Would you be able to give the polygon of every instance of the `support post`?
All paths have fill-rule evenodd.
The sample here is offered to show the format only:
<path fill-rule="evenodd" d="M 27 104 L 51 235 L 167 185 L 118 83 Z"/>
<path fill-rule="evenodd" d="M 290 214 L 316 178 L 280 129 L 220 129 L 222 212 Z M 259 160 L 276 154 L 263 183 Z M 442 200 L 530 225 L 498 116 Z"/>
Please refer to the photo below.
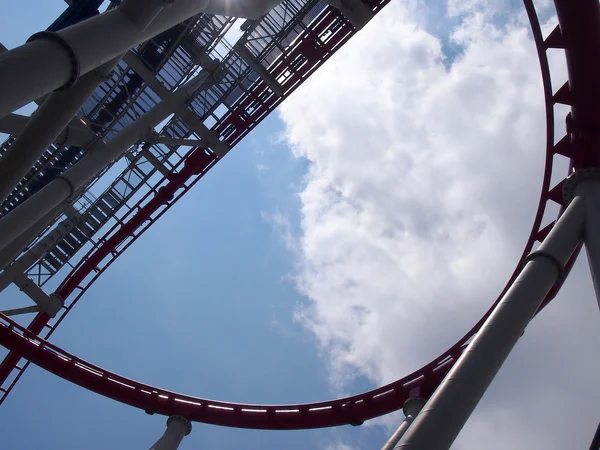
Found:
<path fill-rule="evenodd" d="M 59 88 L 67 88 L 73 85 L 79 76 L 83 75 L 147 40 L 201 12 L 236 17 L 259 18 L 282 0 L 243 0 L 234 2 L 201 0 L 177 0 L 170 7 L 162 9 L 142 32 L 131 19 L 127 8 L 119 7 L 63 29 L 57 32 L 42 32 L 36 34 L 24 45 L 0 54 L 0 118 L 5 115 Z M 147 18 L 140 18 L 140 23 L 147 22 Z"/>
<path fill-rule="evenodd" d="M 521 335 L 550 290 L 562 277 L 564 266 L 579 243 L 583 233 L 585 214 L 585 199 L 578 196 L 572 201 L 537 251 L 530 254 L 526 265 L 467 348 L 449 372 L 398 444 L 398 450 L 447 450 L 452 444 Z"/>
<path fill-rule="evenodd" d="M 589 448 L 589 450 L 600 450 L 600 423 L 599 423 Z"/>
<path fill-rule="evenodd" d="M 173 0 L 124 0 L 120 7 L 121 11 L 133 22 L 138 30 L 144 31 L 162 10 L 166 6 L 170 6 L 173 2 Z"/>
<path fill-rule="evenodd" d="M 327 4 L 339 10 L 354 27 L 358 30 L 362 29 L 374 16 L 373 11 L 364 4 L 362 0 L 324 0 Z"/>
<path fill-rule="evenodd" d="M 144 144 L 139 152 L 134 156 L 130 154 L 126 155 L 126 157 L 131 164 L 135 164 L 142 156 L 159 172 L 165 177 L 168 177 L 171 173 L 168 169 L 153 153 L 148 150 L 149 144 Z"/>
<path fill-rule="evenodd" d="M 31 306 L 19 308 L 5 310 L 1 311 L 2 314 L 9 317 L 12 316 L 33 313 L 39 313 L 41 309 L 40 308 L 40 307 L 36 305 L 37 306 Z"/>
<path fill-rule="evenodd" d="M 34 264 L 61 238 L 72 228 L 76 220 L 74 217 L 70 217 L 65 220 L 61 221 L 55 228 L 30 248 L 12 264 L 4 269 L 0 274 L 0 293 L 4 290 L 30 267 Z"/>
<path fill-rule="evenodd" d="M 58 294 L 54 293 L 49 295 L 43 291 L 43 289 L 35 283 L 25 274 L 19 274 L 14 280 L 14 282 L 19 288 L 23 292 L 32 300 L 36 303 L 39 308 L 39 311 L 47 314 L 53 319 L 63 306 L 64 301 Z"/>
<path fill-rule="evenodd" d="M 190 434 L 192 427 L 190 421 L 183 417 L 179 416 L 170 416 L 167 421 L 167 428 L 163 435 L 149 450 L 177 450 L 184 437 Z"/>
<path fill-rule="evenodd" d="M 196 114 L 191 114 L 188 108 L 184 105 L 181 105 L 176 108 L 175 113 L 193 132 L 201 138 L 205 145 L 212 149 L 219 157 L 223 157 L 230 149 L 226 141 L 220 141 L 216 133 L 206 127 L 200 118 Z M 162 99 L 166 98 L 169 94 L 169 92 L 162 83 L 159 82 L 152 73 L 136 55 L 129 51 L 123 59 L 158 95 Z M 211 69 L 204 69 L 212 73 L 214 67 Z M 214 66 L 217 64 L 207 64 L 207 66 Z"/>
<path fill-rule="evenodd" d="M 569 176 L 563 186 L 563 194 L 564 198 L 567 203 L 576 195 L 581 196 L 585 201 L 585 222 L 583 236 L 587 257 L 595 292 L 599 307 L 600 307 L 600 168 L 591 168 L 589 169 L 581 169 Z"/>
<path fill-rule="evenodd" d="M 410 398 L 403 404 L 403 411 L 405 418 L 398 428 L 385 444 L 381 450 L 394 450 L 398 448 L 397 445 L 402 436 L 404 435 L 410 426 L 425 404 L 426 400 L 422 398 Z"/>
<path fill-rule="evenodd" d="M 81 77 L 72 88 L 62 91 L 52 93 L 33 115 L 27 124 L 0 160 L 0 203 L 5 200 L 14 188 L 27 173 L 44 152 L 66 127 L 86 101 L 104 79 L 110 75 L 119 58 L 110 61 L 99 68 Z"/>
<path fill-rule="evenodd" d="M 177 138 L 173 138 L 159 135 L 155 133 L 151 133 L 150 135 L 145 138 L 145 142 L 153 144 L 159 144 L 175 146 L 200 147 L 206 146 L 205 142 L 201 140 L 189 139 Z"/>
<path fill-rule="evenodd" d="M 586 221 L 584 235 L 584 240 L 586 252 L 598 305 L 600 308 L 600 180 L 592 182 L 587 182 L 586 185 L 581 187 L 590 193 L 590 197 L 586 203 Z"/>
<path fill-rule="evenodd" d="M 6 247 L 21 234 L 48 212 L 70 198 L 109 164 L 120 157 L 130 147 L 146 136 L 149 130 L 155 127 L 177 108 L 193 95 L 203 82 L 206 75 L 202 72 L 138 119 L 123 130 L 107 143 L 100 140 L 93 144 L 83 158 L 62 174 L 58 176 L 32 196 L 6 215 L 0 219 L 0 250 Z"/>
<path fill-rule="evenodd" d="M 23 231 L 20 235 L 10 242 L 7 246 L 0 250 L 0 269 L 5 269 L 14 259 L 18 257 L 25 248 L 65 209 L 64 205 L 58 205 L 30 226 Z"/>
<path fill-rule="evenodd" d="M 96 136 L 94 132 L 88 128 L 79 118 L 74 118 L 66 128 L 55 139 L 54 143 L 61 143 L 66 146 L 73 145 L 80 147 L 85 147 Z M 12 113 L 0 119 L 0 133 L 16 135 L 22 132 L 32 117 Z"/>
<path fill-rule="evenodd" d="M 246 42 L 244 39 L 240 39 L 233 47 L 234 50 L 245 63 L 252 68 L 278 97 L 282 97 L 284 93 L 284 88 L 278 82 L 272 74 L 268 72 L 264 66 L 256 59 L 246 47 Z"/>

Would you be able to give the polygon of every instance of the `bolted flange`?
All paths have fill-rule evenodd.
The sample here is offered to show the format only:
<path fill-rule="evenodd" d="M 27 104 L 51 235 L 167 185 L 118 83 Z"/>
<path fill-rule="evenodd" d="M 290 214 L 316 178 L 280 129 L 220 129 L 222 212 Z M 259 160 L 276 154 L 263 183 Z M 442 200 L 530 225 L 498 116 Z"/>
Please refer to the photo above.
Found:
<path fill-rule="evenodd" d="M 565 205 L 569 205 L 575 196 L 575 191 L 577 186 L 583 181 L 591 180 L 595 180 L 600 181 L 600 168 L 584 168 L 586 169 L 581 169 L 574 172 L 567 177 L 563 185 L 562 189 L 562 193 Z"/>

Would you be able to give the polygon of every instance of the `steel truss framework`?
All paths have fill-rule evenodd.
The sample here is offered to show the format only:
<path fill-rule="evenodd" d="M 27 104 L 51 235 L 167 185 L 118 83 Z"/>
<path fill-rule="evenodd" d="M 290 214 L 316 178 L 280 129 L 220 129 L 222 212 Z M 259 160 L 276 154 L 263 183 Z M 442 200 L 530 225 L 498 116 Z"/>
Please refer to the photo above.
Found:
<path fill-rule="evenodd" d="M 543 222 L 549 205 L 558 205 L 562 215 L 567 205 L 562 192 L 570 186 L 565 180 L 552 184 L 552 168 L 557 157 L 570 159 L 570 174 L 600 167 L 600 87 L 600 63 L 595 56 L 600 50 L 597 0 L 586 0 L 574 5 L 567 0 L 554 0 L 560 24 L 544 39 L 532 0 L 524 0 L 540 61 L 546 107 L 547 130 L 544 174 L 539 204 L 530 235 L 512 277 L 484 317 L 456 344 L 425 366 L 395 382 L 369 392 L 336 400 L 300 405 L 249 405 L 214 401 L 175 393 L 122 377 L 73 356 L 46 340 L 95 280 L 127 249 L 130 245 L 248 133 L 339 48 L 358 31 L 339 10 L 317 1 L 286 0 L 260 20 L 245 22 L 243 36 L 233 48 L 223 37 L 235 22 L 231 19 L 200 15 L 182 24 L 173 44 L 159 63 L 146 61 L 150 46 L 164 47 L 164 42 L 148 42 L 129 52 L 83 108 L 79 117 L 100 139 L 122 129 L 201 69 L 207 72 L 206 82 L 187 106 L 188 116 L 174 115 L 161 130 L 160 135 L 136 146 L 121 160 L 127 167 L 98 199 L 83 192 L 75 203 L 75 210 L 59 216 L 54 223 L 71 218 L 73 223 L 46 249 L 42 257 L 24 270 L 42 287 L 51 280 L 66 303 L 55 318 L 39 312 L 27 328 L 0 314 L 0 344 L 11 350 L 0 366 L 1 401 L 6 397 L 30 362 L 85 388 L 152 413 L 184 417 L 193 421 L 247 428 L 280 429 L 316 428 L 347 424 L 358 425 L 365 420 L 400 409 L 410 399 L 430 397 L 459 360 L 520 275 L 532 254 L 554 231 L 556 221 Z M 43 157 L 3 205 L 4 215 L 31 194 L 32 180 L 44 176 L 44 171 L 69 149 L 58 142 Z M 553 90 L 547 56 L 548 49 L 565 50 L 570 79 Z M 555 140 L 554 131 L 554 108 L 559 104 L 572 106 L 567 119 L 567 134 Z M 159 143 L 161 138 L 202 140 L 211 145 L 189 148 Z M 562 276 L 544 296 L 537 313 L 554 298 L 566 277 Z M 379 12 L 390 0 L 372 0 L 365 2 L 373 13 Z M 564 265 L 564 276 L 570 271 L 581 247 L 581 241 Z M 38 246 L 48 234 L 48 227 L 28 248 Z M 27 360 L 22 367 L 18 365 L 21 358 Z M 119 109 L 113 106 L 123 100 Z"/>

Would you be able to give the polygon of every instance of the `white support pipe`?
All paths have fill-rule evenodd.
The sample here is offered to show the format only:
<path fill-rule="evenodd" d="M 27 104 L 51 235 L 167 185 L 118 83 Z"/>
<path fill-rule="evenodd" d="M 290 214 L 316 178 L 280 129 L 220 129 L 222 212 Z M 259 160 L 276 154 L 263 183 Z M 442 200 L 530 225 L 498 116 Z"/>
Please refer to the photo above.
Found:
<path fill-rule="evenodd" d="M 450 447 L 528 324 L 535 314 L 547 294 L 563 273 L 563 268 L 582 238 L 585 216 L 585 199 L 576 196 L 537 251 L 531 254 L 526 265 L 472 341 L 434 393 L 398 444 L 398 450 L 446 450 Z"/>
<path fill-rule="evenodd" d="M 79 118 L 74 118 L 66 128 L 55 138 L 54 143 L 60 143 L 63 145 L 74 145 L 80 147 L 84 147 L 90 143 L 96 136 L 94 132 L 89 129 Z M 0 119 L 0 133 L 16 135 L 22 132 L 32 117 L 12 113 Z"/>
<path fill-rule="evenodd" d="M 130 153 L 126 157 L 130 162 L 132 164 L 136 163 L 140 157 L 144 157 L 149 163 L 165 177 L 168 177 L 171 173 L 169 169 L 151 152 L 146 148 L 150 146 L 148 144 L 141 147 L 143 148 L 135 156 Z"/>
<path fill-rule="evenodd" d="M 581 180 L 574 189 L 576 194 L 583 196 L 586 201 L 586 216 L 584 236 L 584 242 L 589 266 L 595 291 L 597 301 L 600 308 L 600 177 L 597 171 L 591 177 Z"/>
<path fill-rule="evenodd" d="M 73 226 L 76 219 L 75 217 L 70 217 L 61 222 L 50 232 L 29 249 L 12 264 L 5 269 L 0 275 L 0 292 L 7 288 L 8 286 L 41 258 L 59 239 L 63 237 L 68 230 Z"/>
<path fill-rule="evenodd" d="M 167 421 L 167 428 L 163 435 L 149 450 L 177 450 L 184 437 L 190 434 L 192 427 L 191 423 L 183 417 L 179 416 L 170 416 Z"/>
<path fill-rule="evenodd" d="M 9 317 L 10 316 L 25 314 L 30 313 L 36 313 L 40 312 L 40 307 L 36 305 L 35 306 L 31 306 L 25 307 L 6 310 L 1 311 L 2 314 Z"/>
<path fill-rule="evenodd" d="M 30 119 L 30 117 L 19 114 L 13 113 L 0 118 L 0 133 L 11 134 L 18 134 L 27 124 Z"/>
<path fill-rule="evenodd" d="M 119 7 L 63 29 L 57 32 L 42 32 L 33 36 L 28 43 L 16 48 L 0 54 L 0 118 L 56 89 L 70 87 L 79 76 L 87 73 L 141 43 L 201 12 L 236 17 L 259 18 L 282 0 L 240 0 L 234 1 L 212 0 L 178 0 L 171 6 L 162 10 L 144 31 L 140 31 Z"/>
<path fill-rule="evenodd" d="M 111 74 L 114 67 L 121 57 L 110 61 L 80 78 L 74 86 L 66 90 L 52 93 L 33 115 L 27 124 L 0 160 L 0 202 L 4 201 L 49 146 L 68 125 L 84 103 L 102 82 Z"/>
<path fill-rule="evenodd" d="M 141 140 L 155 127 L 173 112 L 178 105 L 182 105 L 187 99 L 191 97 L 203 82 L 206 74 L 202 72 L 123 130 L 107 143 L 103 141 L 96 141 L 87 152 L 84 157 L 61 175 L 55 178 L 31 197 L 0 219 L 0 249 L 3 249 L 22 233 L 45 214 L 62 202 L 69 199 L 88 182 L 110 163 L 120 157 L 130 147 Z"/>
<path fill-rule="evenodd" d="M 24 231 L 9 244 L 4 248 L 0 250 L 0 269 L 3 269 L 11 263 L 14 259 L 18 257 L 27 246 L 65 209 L 65 205 L 58 205 L 28 228 L 24 227 Z"/>
<path fill-rule="evenodd" d="M 264 66 L 257 60 L 245 46 L 246 43 L 244 39 L 240 39 L 234 46 L 234 50 L 245 63 L 252 68 L 278 97 L 282 97 L 284 93 L 284 89 L 280 83 L 275 78 L 272 74 L 268 72 Z"/>
<path fill-rule="evenodd" d="M 364 4 L 362 0 L 324 0 L 327 4 L 339 10 L 350 23 L 358 30 L 362 29 L 374 16 L 373 11 Z"/>
<path fill-rule="evenodd" d="M 174 0 L 124 0 L 120 7 L 121 12 L 125 14 L 135 25 L 139 31 L 144 31 L 162 10 L 166 6 L 171 6 Z"/>
<path fill-rule="evenodd" d="M 225 156 L 230 150 L 229 144 L 225 141 L 220 141 L 216 133 L 212 130 L 206 127 L 200 118 L 194 114 L 190 114 L 189 109 L 184 105 L 179 105 L 175 112 L 178 116 L 182 118 L 185 122 L 203 142 L 221 158 Z"/>
<path fill-rule="evenodd" d="M 404 420 L 395 432 L 386 443 L 381 450 L 395 450 L 399 442 L 402 437 L 406 432 L 414 420 L 414 416 L 406 416 Z"/>
<path fill-rule="evenodd" d="M 156 135 L 157 134 L 152 134 L 145 138 L 145 142 L 153 144 L 160 144 L 178 146 L 185 146 L 194 147 L 205 146 L 208 144 L 201 140 L 188 139 L 174 138 Z"/>
<path fill-rule="evenodd" d="M 381 450 L 395 450 L 400 439 L 405 433 L 425 404 L 426 400 L 422 398 L 410 398 L 404 403 L 403 410 L 405 418 L 398 428 L 385 444 Z"/>
<path fill-rule="evenodd" d="M 27 276 L 23 274 L 21 274 L 16 277 L 14 281 L 21 291 L 25 293 L 28 297 L 36 303 L 40 310 L 46 313 L 51 317 L 55 317 L 59 310 L 62 308 L 64 301 L 55 292 L 49 295 L 44 292 L 42 288 L 35 283 Z"/>

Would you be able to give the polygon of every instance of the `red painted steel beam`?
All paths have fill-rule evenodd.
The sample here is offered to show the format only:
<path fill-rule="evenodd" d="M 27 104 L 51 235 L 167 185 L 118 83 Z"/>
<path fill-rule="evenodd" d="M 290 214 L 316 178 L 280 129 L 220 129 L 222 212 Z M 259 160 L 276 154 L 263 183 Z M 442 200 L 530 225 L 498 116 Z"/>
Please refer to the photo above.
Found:
<path fill-rule="evenodd" d="M 568 131 L 571 136 L 572 154 L 573 165 L 575 169 L 590 167 L 600 167 L 600 5 L 598 0 L 554 0 L 559 22 L 562 45 L 565 50 L 569 79 L 566 103 L 571 104 L 571 113 L 567 123 Z"/>
<path fill-rule="evenodd" d="M 447 362 L 436 369 L 426 366 L 427 376 L 423 376 L 421 370 L 381 388 L 359 395 L 331 401 L 296 405 L 261 405 L 228 403 L 183 395 L 149 386 L 117 375 L 82 360 L 39 338 L 34 334 L 8 320 L 0 314 L 0 340 L 20 356 L 28 359 L 37 365 L 71 382 L 118 401 L 144 410 L 149 413 L 168 415 L 180 414 L 191 420 L 225 426 L 262 429 L 297 429 L 327 427 L 350 424 L 359 425 L 364 421 L 399 409 L 407 399 L 418 391 L 418 395 L 429 396 L 453 364 Z"/>
<path fill-rule="evenodd" d="M 0 386 L 6 381 L 17 365 L 21 357 L 13 351 L 11 351 L 0 365 Z M 45 313 L 38 313 L 34 318 L 28 327 L 27 330 L 33 334 L 38 335 L 41 333 L 44 327 L 50 319 L 49 315 Z"/>

